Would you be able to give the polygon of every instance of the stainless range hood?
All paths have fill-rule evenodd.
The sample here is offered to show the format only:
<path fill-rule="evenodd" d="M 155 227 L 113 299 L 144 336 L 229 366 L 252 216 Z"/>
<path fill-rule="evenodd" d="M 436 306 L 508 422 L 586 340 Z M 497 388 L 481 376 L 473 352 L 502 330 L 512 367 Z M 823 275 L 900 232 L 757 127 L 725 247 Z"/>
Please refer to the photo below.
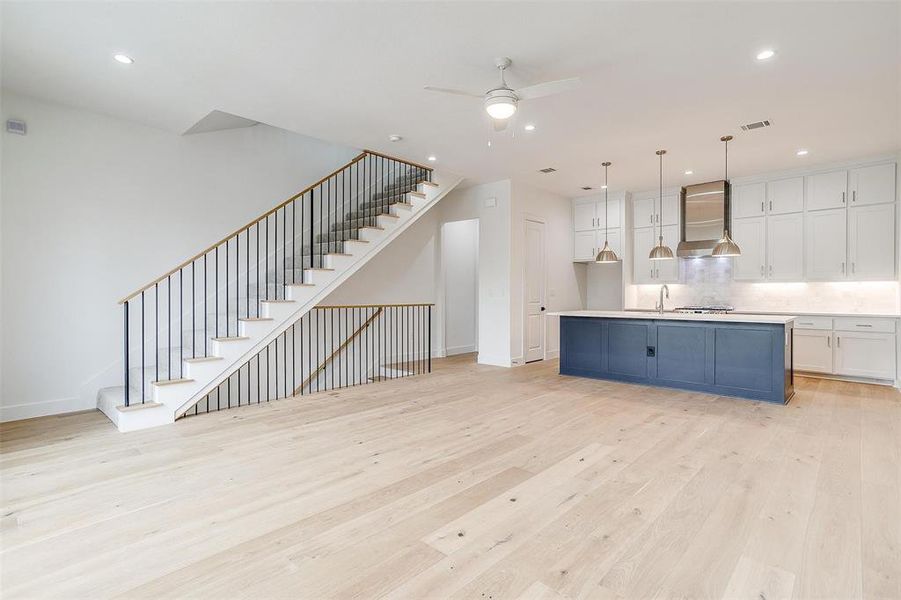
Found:
<path fill-rule="evenodd" d="M 677 257 L 696 257 L 711 256 L 713 249 L 722 237 L 724 229 L 731 229 L 730 199 L 731 193 L 729 181 L 720 180 L 683 187 L 681 191 L 681 236 L 677 251 Z"/>

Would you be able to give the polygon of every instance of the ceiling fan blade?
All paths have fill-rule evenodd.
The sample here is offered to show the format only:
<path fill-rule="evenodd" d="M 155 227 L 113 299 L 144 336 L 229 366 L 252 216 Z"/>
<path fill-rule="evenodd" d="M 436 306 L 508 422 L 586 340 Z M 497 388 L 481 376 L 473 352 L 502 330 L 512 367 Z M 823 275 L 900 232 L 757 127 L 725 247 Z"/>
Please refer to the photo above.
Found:
<path fill-rule="evenodd" d="M 508 123 L 509 119 L 497 120 L 492 119 L 493 123 L 493 128 L 495 132 L 501 132 L 506 130 Z"/>
<path fill-rule="evenodd" d="M 461 90 L 446 88 L 437 87 L 431 86 L 424 86 L 423 90 L 424 89 L 429 91 L 447 94 L 457 95 L 478 98 L 482 98 L 485 96 L 482 94 L 477 94 Z"/>
<path fill-rule="evenodd" d="M 515 92 L 520 99 L 532 99 L 574 90 L 581 86 L 581 81 L 579 77 L 542 83 L 515 90 Z"/>

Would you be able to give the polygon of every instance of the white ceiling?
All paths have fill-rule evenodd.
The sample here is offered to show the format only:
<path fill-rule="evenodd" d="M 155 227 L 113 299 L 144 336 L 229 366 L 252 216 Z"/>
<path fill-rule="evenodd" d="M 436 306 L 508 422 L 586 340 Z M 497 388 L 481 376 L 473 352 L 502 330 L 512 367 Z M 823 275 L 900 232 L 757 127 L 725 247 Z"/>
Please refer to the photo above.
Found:
<path fill-rule="evenodd" d="M 435 153 L 438 165 L 477 180 L 515 177 L 567 196 L 579 195 L 581 185 L 600 185 L 602 160 L 612 160 L 610 189 L 648 189 L 657 185 L 657 148 L 667 148 L 666 183 L 710 180 L 722 176 L 721 134 L 736 135 L 730 150 L 730 176 L 893 152 L 901 147 L 901 2 L 833 2 L 379 3 L 88 3 L 76 2 L 4 2 L 2 8 L 2 79 L 3 87 L 182 133 L 214 109 L 335 142 L 374 149 L 420 161 Z M 523 103 L 515 121 L 515 136 L 493 134 L 478 100 L 422 91 L 423 84 L 479 90 L 494 85 L 493 58 L 505 55 L 515 60 L 507 81 L 514 87 L 576 75 L 584 79 L 580 91 Z M 739 124 L 770 118 L 774 127 L 744 134 Z M 753 57 L 763 46 L 777 49 L 777 58 L 761 64 Z M 116 51 L 134 56 L 136 63 L 127 67 L 111 60 Z M 559 172 L 542 176 L 536 170 L 552 165 Z M 811 150 L 804 160 L 794 156 L 800 146 Z M 389 143 L 388 134 L 404 135 L 401 143 Z M 523 132 L 525 122 L 535 122 L 536 132 Z"/>

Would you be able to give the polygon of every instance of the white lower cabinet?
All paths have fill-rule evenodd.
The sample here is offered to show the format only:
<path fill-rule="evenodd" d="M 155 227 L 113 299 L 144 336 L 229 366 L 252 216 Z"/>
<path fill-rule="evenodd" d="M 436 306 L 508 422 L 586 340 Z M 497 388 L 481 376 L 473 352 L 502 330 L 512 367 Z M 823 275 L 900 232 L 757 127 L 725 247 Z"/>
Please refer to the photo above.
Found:
<path fill-rule="evenodd" d="M 835 331 L 835 374 L 888 380 L 895 378 L 895 335 L 888 333 L 878 333 L 839 331 Z"/>
<path fill-rule="evenodd" d="M 896 320 L 859 317 L 826 317 L 816 316 L 796 318 L 793 334 L 793 367 L 798 371 L 892 381 L 896 378 Z"/>
<path fill-rule="evenodd" d="M 832 330 L 804 329 L 794 328 L 793 347 L 794 369 L 803 371 L 829 374 L 833 373 L 833 365 Z"/>

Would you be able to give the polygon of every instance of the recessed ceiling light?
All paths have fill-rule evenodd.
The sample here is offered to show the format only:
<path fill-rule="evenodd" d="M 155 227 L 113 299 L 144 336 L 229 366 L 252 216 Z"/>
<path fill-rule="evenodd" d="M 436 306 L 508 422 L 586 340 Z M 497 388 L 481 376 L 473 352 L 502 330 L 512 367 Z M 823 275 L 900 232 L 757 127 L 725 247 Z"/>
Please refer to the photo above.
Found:
<path fill-rule="evenodd" d="M 693 170 L 685 170 L 684 173 L 686 175 L 691 175 L 693 174 Z"/>
<path fill-rule="evenodd" d="M 394 142 L 398 142 L 402 140 L 402 136 L 394 134 L 388 136 L 389 141 Z"/>
<path fill-rule="evenodd" d="M 797 156 L 805 156 L 808 154 L 808 150 L 806 149 L 799 149 L 796 153 Z"/>
<path fill-rule="evenodd" d="M 433 162 L 434 162 L 437 160 L 436 156 L 432 155 L 428 156 L 428 161 Z"/>
<path fill-rule="evenodd" d="M 129 65 L 134 63 L 134 59 L 127 55 L 123 54 L 115 54 L 113 58 L 118 62 L 123 64 L 127 64 Z"/>
<path fill-rule="evenodd" d="M 757 61 L 762 61 L 767 60 L 775 56 L 775 51 L 771 49 L 764 49 L 759 52 L 756 56 Z"/>
<path fill-rule="evenodd" d="M 527 124 L 523 127 L 527 131 L 534 131 L 535 129 L 535 125 L 533 124 Z"/>

